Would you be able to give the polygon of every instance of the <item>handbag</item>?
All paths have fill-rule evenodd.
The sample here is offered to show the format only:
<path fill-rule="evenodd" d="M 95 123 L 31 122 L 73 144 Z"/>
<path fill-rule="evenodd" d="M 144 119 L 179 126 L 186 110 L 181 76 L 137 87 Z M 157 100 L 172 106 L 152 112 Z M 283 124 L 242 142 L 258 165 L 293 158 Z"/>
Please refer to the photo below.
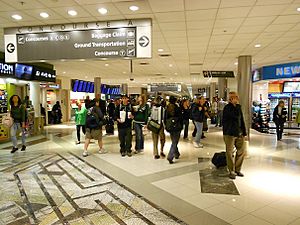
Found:
<path fill-rule="evenodd" d="M 165 125 L 166 129 L 168 132 L 172 132 L 181 131 L 183 128 L 183 124 L 179 117 L 171 117 L 167 119 L 166 120 Z"/>
<path fill-rule="evenodd" d="M 10 128 L 11 128 L 14 122 L 13 118 L 12 118 L 10 113 L 9 113 L 5 116 L 3 116 L 2 120 L 2 124 L 7 127 Z"/>
<path fill-rule="evenodd" d="M 161 124 L 160 124 L 156 121 L 152 119 L 148 122 L 147 127 L 148 129 L 153 132 L 157 134 L 158 134 L 161 128 Z"/>

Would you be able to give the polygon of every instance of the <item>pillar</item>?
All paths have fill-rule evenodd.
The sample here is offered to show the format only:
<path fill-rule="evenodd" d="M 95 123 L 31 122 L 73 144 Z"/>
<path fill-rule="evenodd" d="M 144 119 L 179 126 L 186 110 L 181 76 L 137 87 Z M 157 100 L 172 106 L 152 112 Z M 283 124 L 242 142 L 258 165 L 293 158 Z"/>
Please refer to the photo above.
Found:
<path fill-rule="evenodd" d="M 209 97 L 210 95 L 210 101 L 212 102 L 213 99 L 216 95 L 216 82 L 212 82 L 211 84 L 210 82 L 210 92 Z"/>
<path fill-rule="evenodd" d="M 242 109 L 244 117 L 247 133 L 249 136 L 250 132 L 251 123 L 252 118 L 251 114 L 252 104 L 252 79 L 251 75 L 252 67 L 252 58 L 253 57 L 245 55 L 247 56 L 239 56 L 238 59 L 238 94 L 240 98 L 240 102 Z"/>
<path fill-rule="evenodd" d="M 96 98 L 97 94 L 101 94 L 101 77 L 95 77 L 94 80 L 94 89 L 95 96 Z"/>
<path fill-rule="evenodd" d="M 226 93 L 227 83 L 227 79 L 225 78 L 218 78 L 218 97 L 220 98 L 224 98 L 222 99 L 226 100 Z"/>
<path fill-rule="evenodd" d="M 121 87 L 121 94 L 126 94 L 127 96 L 128 92 L 128 84 L 122 84 Z"/>
<path fill-rule="evenodd" d="M 41 101 L 40 102 L 41 91 L 40 84 L 39 82 L 35 82 L 31 81 L 29 85 L 30 85 L 30 92 L 29 99 L 31 100 L 35 113 L 35 117 L 40 117 L 41 115 L 40 105 Z"/>

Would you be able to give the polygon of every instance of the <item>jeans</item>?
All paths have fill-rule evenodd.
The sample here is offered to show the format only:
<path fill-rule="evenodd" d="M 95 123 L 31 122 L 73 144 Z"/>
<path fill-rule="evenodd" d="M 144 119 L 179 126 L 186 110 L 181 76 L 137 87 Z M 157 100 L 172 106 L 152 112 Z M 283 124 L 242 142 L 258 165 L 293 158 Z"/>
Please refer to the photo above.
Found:
<path fill-rule="evenodd" d="M 185 139 L 188 138 L 188 132 L 189 124 L 189 120 L 183 120 L 184 130 L 184 137 Z"/>
<path fill-rule="evenodd" d="M 77 133 L 77 139 L 80 143 L 80 130 L 82 126 L 82 131 L 85 135 L 86 131 L 86 129 L 85 125 L 76 125 Z"/>
<path fill-rule="evenodd" d="M 281 140 L 282 138 L 283 131 L 284 125 L 284 123 L 280 122 L 276 122 L 275 124 L 276 126 L 277 140 Z"/>
<path fill-rule="evenodd" d="M 197 132 L 195 138 L 195 142 L 199 144 L 201 139 L 203 128 L 203 122 L 199 122 L 195 121 L 195 125 L 197 129 Z"/>
<path fill-rule="evenodd" d="M 135 134 L 136 138 L 136 142 L 135 149 L 138 151 L 140 151 L 144 149 L 144 142 L 143 129 L 142 131 L 143 127 L 142 124 L 138 123 L 134 123 Z"/>
<path fill-rule="evenodd" d="M 229 136 L 230 135 L 225 135 L 223 136 L 226 147 L 226 153 L 227 165 L 229 172 L 240 172 L 241 170 L 242 164 L 246 154 L 244 142 L 244 138 L 243 136 L 239 137 Z M 235 159 L 233 155 L 234 147 L 236 147 L 236 152 Z"/>
<path fill-rule="evenodd" d="M 119 128 L 118 130 L 119 134 L 120 148 L 120 152 L 123 153 L 131 153 L 132 141 L 132 131 L 131 127 L 126 127 L 128 128 Z"/>
<path fill-rule="evenodd" d="M 21 123 L 14 123 L 11 128 L 10 133 L 11 131 L 11 139 L 14 147 L 17 148 L 18 143 L 17 142 L 17 134 L 18 130 L 21 130 L 22 134 L 22 145 L 26 145 L 26 132 L 24 128 L 22 128 Z"/>
<path fill-rule="evenodd" d="M 223 119 L 223 110 L 219 110 L 218 112 L 218 116 L 217 119 L 218 117 L 216 125 L 218 125 L 218 123 L 221 128 L 223 124 L 222 125 Z"/>
<path fill-rule="evenodd" d="M 175 132 L 171 132 L 170 135 L 172 143 L 171 146 L 170 151 L 169 151 L 167 159 L 170 161 L 171 161 L 175 158 L 173 157 L 179 157 L 180 153 L 179 154 L 178 145 L 177 147 L 180 137 L 180 135 L 181 131 L 177 131 Z"/>

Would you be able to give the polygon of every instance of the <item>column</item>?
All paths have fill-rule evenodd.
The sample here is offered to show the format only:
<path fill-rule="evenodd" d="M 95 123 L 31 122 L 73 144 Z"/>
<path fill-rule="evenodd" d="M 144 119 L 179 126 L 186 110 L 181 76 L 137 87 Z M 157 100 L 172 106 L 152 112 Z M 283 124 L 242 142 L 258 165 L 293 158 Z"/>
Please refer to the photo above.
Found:
<path fill-rule="evenodd" d="M 225 78 L 218 78 L 218 97 L 220 98 L 224 98 L 222 99 L 227 100 L 226 97 L 227 80 L 226 78 Z"/>
<path fill-rule="evenodd" d="M 94 80 L 94 89 L 95 96 L 96 98 L 97 94 L 101 94 L 101 77 L 95 77 Z"/>
<path fill-rule="evenodd" d="M 128 92 L 128 84 L 122 84 L 121 87 L 121 94 L 126 94 L 127 96 Z"/>
<path fill-rule="evenodd" d="M 41 101 L 40 100 L 41 90 L 39 82 L 35 82 L 31 81 L 30 84 L 30 92 L 29 99 L 31 100 L 35 113 L 35 117 L 40 117 L 41 115 L 40 105 Z"/>
<path fill-rule="evenodd" d="M 210 101 L 212 102 L 213 99 L 216 95 L 216 82 L 212 82 L 211 84 L 210 82 Z"/>
<path fill-rule="evenodd" d="M 252 58 L 253 57 L 245 55 L 247 56 L 239 56 L 238 59 L 238 94 L 240 98 L 240 102 L 242 109 L 246 126 L 246 128 L 248 135 L 250 134 L 250 130 L 252 119 L 251 115 L 252 105 L 252 79 L 251 75 L 252 67 Z"/>

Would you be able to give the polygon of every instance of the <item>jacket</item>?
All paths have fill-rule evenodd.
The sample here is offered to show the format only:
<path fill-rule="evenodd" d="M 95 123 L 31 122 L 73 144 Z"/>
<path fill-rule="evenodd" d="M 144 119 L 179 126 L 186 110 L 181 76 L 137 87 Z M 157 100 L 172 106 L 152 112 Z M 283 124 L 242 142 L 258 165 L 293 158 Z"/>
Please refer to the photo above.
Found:
<path fill-rule="evenodd" d="M 84 125 L 86 124 L 86 120 L 87 110 L 85 107 L 82 107 L 80 111 L 77 108 L 75 111 L 75 121 L 76 125 Z"/>
<path fill-rule="evenodd" d="M 204 108 L 205 106 L 204 105 L 202 106 L 199 104 L 195 104 L 194 106 L 193 104 L 192 113 L 192 119 L 197 122 L 203 122 L 205 120 L 205 116 L 206 110 Z M 200 107 L 203 109 L 199 110 L 199 108 Z"/>
<path fill-rule="evenodd" d="M 24 106 L 25 105 L 22 105 L 18 106 L 11 106 L 11 116 L 14 120 L 15 123 L 21 123 L 26 121 L 26 110 Z"/>
<path fill-rule="evenodd" d="M 231 136 L 238 137 L 242 135 L 245 136 L 247 135 L 246 128 L 244 120 L 243 115 L 241 108 L 241 105 L 237 104 L 235 107 L 232 103 L 228 103 L 224 108 L 223 113 L 223 135 L 227 135 Z"/>
<path fill-rule="evenodd" d="M 137 111 L 133 113 L 134 117 L 134 122 L 145 124 L 147 123 L 149 114 L 149 106 L 146 104 L 142 106 L 140 105 L 139 104 Z"/>
<path fill-rule="evenodd" d="M 273 115 L 273 121 L 276 123 L 282 123 L 286 122 L 287 115 L 287 111 L 286 108 L 283 107 L 281 112 L 281 116 L 280 114 L 279 116 L 278 105 L 274 108 Z"/>
<path fill-rule="evenodd" d="M 181 108 L 183 116 L 183 120 L 189 120 L 191 116 L 191 109 L 189 106 L 186 110 L 183 106 Z"/>
<path fill-rule="evenodd" d="M 120 105 L 116 107 L 115 111 L 114 120 L 120 119 L 121 117 L 120 118 L 120 113 L 121 111 L 125 111 L 126 113 L 125 120 L 126 121 L 122 123 L 118 122 L 117 124 L 119 129 L 126 128 L 131 128 L 132 124 L 132 119 L 130 119 L 128 118 L 128 114 L 131 113 L 132 115 L 133 111 L 132 108 L 130 104 L 126 105 L 120 104 Z"/>

